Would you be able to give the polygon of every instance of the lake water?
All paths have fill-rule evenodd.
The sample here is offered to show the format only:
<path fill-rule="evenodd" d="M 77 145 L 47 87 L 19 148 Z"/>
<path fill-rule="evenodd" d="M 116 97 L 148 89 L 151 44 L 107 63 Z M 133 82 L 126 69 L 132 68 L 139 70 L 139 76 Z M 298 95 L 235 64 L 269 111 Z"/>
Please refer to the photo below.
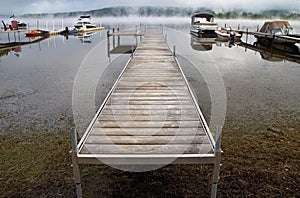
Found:
<path fill-rule="evenodd" d="M 171 49 L 175 46 L 176 55 L 197 97 L 204 115 L 212 129 L 217 125 L 221 124 L 230 129 L 255 131 L 261 128 L 283 125 L 292 131 L 299 122 L 300 80 L 300 73 L 299 56 L 286 57 L 280 54 L 258 52 L 237 44 L 232 45 L 226 42 L 213 42 L 204 44 L 202 39 L 192 37 L 189 33 L 189 18 L 122 18 L 117 21 L 113 18 L 94 19 L 97 24 L 101 24 L 107 29 L 91 35 L 73 36 L 53 36 L 39 42 L 0 52 L 0 134 L 20 130 L 24 132 L 31 132 L 32 130 L 53 131 L 70 128 L 74 113 L 76 126 L 81 132 L 85 129 L 110 88 L 113 84 L 129 58 L 131 54 L 108 54 L 108 44 L 106 35 L 108 28 L 118 28 L 125 30 L 145 29 L 145 23 L 148 27 L 155 25 L 163 25 L 163 31 Z M 235 28 L 254 30 L 263 24 L 263 20 L 217 20 L 220 26 L 226 24 Z M 53 27 L 72 26 L 73 19 L 56 20 L 48 19 L 39 19 L 39 28 Z M 9 36 L 5 33 L 0 35 L 0 43 L 29 40 L 22 34 Z M 128 37 L 123 37 L 119 40 L 121 45 L 130 46 L 140 42 L 140 38 Z M 300 22 L 290 21 L 296 30 L 300 33 Z M 118 43 L 118 39 L 110 39 L 110 49 Z M 253 43 L 256 38 L 248 37 L 246 42 Z M 36 24 L 36 20 L 30 20 L 30 24 Z M 245 35 L 241 41 L 246 41 Z"/>

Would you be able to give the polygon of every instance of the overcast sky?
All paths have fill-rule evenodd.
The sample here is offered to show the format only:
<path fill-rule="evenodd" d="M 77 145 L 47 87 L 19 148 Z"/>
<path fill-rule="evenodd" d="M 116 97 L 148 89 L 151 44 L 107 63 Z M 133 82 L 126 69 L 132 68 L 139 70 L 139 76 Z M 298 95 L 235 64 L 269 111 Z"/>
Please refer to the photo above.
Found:
<path fill-rule="evenodd" d="M 13 14 L 17 15 L 29 13 L 49 13 L 58 12 L 81 11 L 104 8 L 104 7 L 121 6 L 161 6 L 196 7 L 204 7 L 211 8 L 217 11 L 232 9 L 237 9 L 241 8 L 250 11 L 256 11 L 268 9 L 288 9 L 294 11 L 300 11 L 300 0 L 227 0 L 229 1 L 223 0 L 2 0 L 0 8 L 0 14 Z"/>

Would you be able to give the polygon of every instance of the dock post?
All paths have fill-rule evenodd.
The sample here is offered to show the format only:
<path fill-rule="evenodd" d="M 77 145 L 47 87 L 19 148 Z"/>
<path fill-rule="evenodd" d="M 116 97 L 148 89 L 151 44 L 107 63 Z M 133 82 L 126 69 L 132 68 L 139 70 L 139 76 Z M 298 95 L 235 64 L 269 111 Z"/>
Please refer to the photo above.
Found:
<path fill-rule="evenodd" d="M 14 42 L 16 42 L 17 41 L 16 36 L 16 32 L 14 32 Z"/>
<path fill-rule="evenodd" d="M 8 37 L 9 44 L 11 42 L 10 39 L 10 33 L 8 32 L 7 31 Z"/>
<path fill-rule="evenodd" d="M 238 24 L 238 30 L 240 30 L 240 24 Z"/>
<path fill-rule="evenodd" d="M 107 54 L 110 62 L 110 34 L 108 29 L 107 34 Z"/>
<path fill-rule="evenodd" d="M 246 30 L 246 45 L 248 42 L 248 27 Z"/>
<path fill-rule="evenodd" d="M 48 20 L 46 20 L 45 29 L 48 30 Z"/>
<path fill-rule="evenodd" d="M 131 46 L 131 56 L 133 57 L 134 48 L 135 47 Z"/>
<path fill-rule="evenodd" d="M 81 198 L 82 196 L 81 180 L 80 175 L 80 170 L 78 162 L 77 153 L 78 153 L 77 142 L 77 136 L 76 129 L 74 128 L 71 135 L 72 137 L 72 151 L 71 149 L 72 161 L 73 169 L 74 179 L 76 187 L 76 193 L 78 198 Z"/>
<path fill-rule="evenodd" d="M 20 33 L 20 31 L 18 31 L 18 41 L 21 42 Z"/>
<path fill-rule="evenodd" d="M 214 153 L 215 153 L 216 158 L 213 171 L 212 187 L 211 192 L 211 198 L 216 198 L 217 191 L 217 187 L 219 180 L 219 175 L 221 163 L 221 152 L 222 154 L 221 146 L 222 128 L 222 126 L 218 125 L 217 128 L 216 138 L 215 149 Z"/>
<path fill-rule="evenodd" d="M 173 56 L 176 56 L 176 46 L 174 44 L 173 49 Z"/>

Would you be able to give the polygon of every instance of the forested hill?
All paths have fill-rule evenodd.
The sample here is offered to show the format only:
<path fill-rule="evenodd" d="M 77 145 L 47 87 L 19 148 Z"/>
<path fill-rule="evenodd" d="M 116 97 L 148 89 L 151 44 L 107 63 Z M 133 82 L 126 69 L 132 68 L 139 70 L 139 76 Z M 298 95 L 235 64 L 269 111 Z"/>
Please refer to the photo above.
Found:
<path fill-rule="evenodd" d="M 267 10 L 254 13 L 248 12 L 238 9 L 229 11 L 215 12 L 213 10 L 206 8 L 193 8 L 171 7 L 154 7 L 146 6 L 144 7 L 112 7 L 94 10 L 86 11 L 82 11 L 59 13 L 53 13 L 31 14 L 26 14 L 21 17 L 47 17 L 51 16 L 58 17 L 77 17 L 80 15 L 90 15 L 94 17 L 99 17 L 112 16 L 116 17 L 133 16 L 139 16 L 143 17 L 154 16 L 161 16 L 172 17 L 176 16 L 183 17 L 189 17 L 195 13 L 209 13 L 213 14 L 218 18 L 248 18 L 252 19 L 265 18 L 272 18 L 295 19 L 300 19 L 300 13 L 286 10 Z"/>

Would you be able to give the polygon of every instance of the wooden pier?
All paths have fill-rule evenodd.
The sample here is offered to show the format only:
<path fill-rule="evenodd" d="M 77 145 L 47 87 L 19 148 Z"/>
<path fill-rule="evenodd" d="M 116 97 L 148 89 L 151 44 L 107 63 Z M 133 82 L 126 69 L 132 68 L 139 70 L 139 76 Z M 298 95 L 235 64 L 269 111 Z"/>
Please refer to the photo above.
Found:
<path fill-rule="evenodd" d="M 143 39 L 101 106 L 78 144 L 75 129 L 72 135 L 72 157 L 74 176 L 77 189 L 77 196 L 81 198 L 81 184 L 79 164 L 137 165 L 195 164 L 214 164 L 212 187 L 212 197 L 216 196 L 217 183 L 219 178 L 219 173 L 221 156 L 220 141 L 220 129 L 217 141 L 215 142 L 200 110 L 196 100 L 175 56 L 167 44 L 161 30 L 147 30 Z"/>

